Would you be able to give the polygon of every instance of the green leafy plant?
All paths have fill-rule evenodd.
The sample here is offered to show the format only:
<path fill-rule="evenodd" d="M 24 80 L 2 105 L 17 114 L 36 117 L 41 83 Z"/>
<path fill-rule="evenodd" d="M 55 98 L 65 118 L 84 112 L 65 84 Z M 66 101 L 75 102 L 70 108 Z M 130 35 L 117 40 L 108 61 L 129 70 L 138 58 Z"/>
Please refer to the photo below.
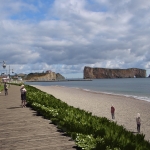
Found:
<path fill-rule="evenodd" d="M 4 90 L 4 85 L 0 84 L 0 92 Z"/>
<path fill-rule="evenodd" d="M 53 96 L 39 90 L 34 87 L 27 85 L 26 84 L 27 94 L 27 101 L 29 106 L 30 106 L 39 113 L 39 114 L 44 116 L 45 118 L 50 119 L 53 124 L 57 125 L 57 127 L 65 132 L 75 141 L 78 146 L 79 147 L 86 150 L 102 150 L 149 150 L 150 148 L 150 144 L 148 141 L 144 140 L 145 135 L 141 134 L 134 135 L 134 134 L 129 131 L 128 131 L 122 126 L 117 125 L 117 123 L 111 121 L 104 117 L 93 116 L 91 112 L 89 112 L 70 106 L 64 102 L 63 102 L 59 99 L 58 99 Z"/>

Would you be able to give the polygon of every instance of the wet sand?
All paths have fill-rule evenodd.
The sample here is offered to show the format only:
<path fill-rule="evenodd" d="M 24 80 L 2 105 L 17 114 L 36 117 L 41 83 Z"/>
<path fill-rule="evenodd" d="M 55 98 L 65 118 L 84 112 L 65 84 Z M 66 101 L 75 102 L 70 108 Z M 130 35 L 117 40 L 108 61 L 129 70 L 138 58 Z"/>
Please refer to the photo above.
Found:
<path fill-rule="evenodd" d="M 93 92 L 80 89 L 71 88 L 67 87 L 53 86 L 47 86 L 31 85 L 56 97 L 57 98 L 65 102 L 69 105 L 73 106 L 77 108 L 83 109 L 90 112 L 94 115 L 102 117 L 105 117 L 111 120 L 111 116 L 110 109 L 112 103 L 115 108 L 115 119 L 112 121 L 116 121 L 119 125 L 123 125 L 128 130 L 133 132 L 137 132 L 136 125 L 136 119 L 137 113 L 140 113 L 141 117 L 141 133 L 145 134 L 145 139 L 150 141 L 150 102 L 144 101 L 129 97 L 100 93 Z"/>

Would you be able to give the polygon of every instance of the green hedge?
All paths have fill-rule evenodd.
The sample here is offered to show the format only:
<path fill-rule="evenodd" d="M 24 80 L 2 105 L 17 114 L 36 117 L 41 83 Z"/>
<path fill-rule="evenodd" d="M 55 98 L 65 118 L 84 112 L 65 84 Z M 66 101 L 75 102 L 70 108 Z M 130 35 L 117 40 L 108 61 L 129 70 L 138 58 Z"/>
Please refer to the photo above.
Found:
<path fill-rule="evenodd" d="M 4 90 L 4 86 L 1 82 L 0 85 L 0 92 Z"/>
<path fill-rule="evenodd" d="M 65 103 L 51 95 L 41 91 L 32 86 L 26 85 L 27 93 L 27 99 L 28 105 L 29 105 L 40 114 L 44 116 L 46 118 L 51 120 L 53 124 L 57 125 L 58 128 L 65 132 L 75 140 L 77 146 L 83 149 L 90 150 L 145 150 L 150 150 L 150 144 L 148 141 L 144 140 L 145 135 L 141 134 L 137 134 L 135 135 L 131 132 L 128 131 L 122 126 L 117 125 L 116 122 L 113 122 L 104 117 L 101 117 L 93 116 L 91 112 L 87 112 L 87 111 L 72 107 Z"/>

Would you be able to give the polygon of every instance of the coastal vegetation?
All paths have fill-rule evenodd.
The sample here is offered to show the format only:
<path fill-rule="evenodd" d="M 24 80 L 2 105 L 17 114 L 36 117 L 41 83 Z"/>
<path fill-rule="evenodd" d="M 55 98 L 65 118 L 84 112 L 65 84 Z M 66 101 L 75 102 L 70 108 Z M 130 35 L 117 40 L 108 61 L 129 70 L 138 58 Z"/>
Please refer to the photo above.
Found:
<path fill-rule="evenodd" d="M 27 85 L 26 84 L 27 94 L 27 101 L 28 105 L 34 109 L 38 114 L 43 116 L 45 118 L 51 120 L 51 123 L 55 124 L 58 128 L 58 129 L 62 131 L 72 138 L 76 143 L 77 146 L 82 149 L 89 150 L 144 150 L 149 150 L 150 146 L 150 143 L 144 139 L 145 135 L 141 134 L 134 134 L 131 132 L 126 130 L 123 126 L 119 126 L 116 122 L 111 121 L 104 117 L 100 117 L 92 115 L 92 113 L 81 109 L 70 106 L 66 103 L 56 98 L 52 95 L 46 93 L 34 87 Z"/>
<path fill-rule="evenodd" d="M 3 91 L 4 87 L 4 86 L 1 82 L 0 84 L 0 92 Z"/>

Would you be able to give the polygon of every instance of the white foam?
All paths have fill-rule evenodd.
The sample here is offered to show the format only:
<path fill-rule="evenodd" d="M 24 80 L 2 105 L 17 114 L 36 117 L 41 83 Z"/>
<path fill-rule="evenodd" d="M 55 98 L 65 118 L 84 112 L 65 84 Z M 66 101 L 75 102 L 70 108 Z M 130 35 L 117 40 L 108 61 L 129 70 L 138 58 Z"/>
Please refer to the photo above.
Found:
<path fill-rule="evenodd" d="M 78 90 L 82 90 L 87 92 L 98 93 L 106 94 L 110 95 L 123 96 L 132 98 L 145 101 L 150 102 L 150 98 L 148 97 L 146 97 L 142 96 L 144 97 L 132 95 L 119 94 L 117 93 L 108 92 L 96 91 L 88 89 L 84 89 L 76 87 L 72 87 L 70 88 L 74 88 Z"/>

